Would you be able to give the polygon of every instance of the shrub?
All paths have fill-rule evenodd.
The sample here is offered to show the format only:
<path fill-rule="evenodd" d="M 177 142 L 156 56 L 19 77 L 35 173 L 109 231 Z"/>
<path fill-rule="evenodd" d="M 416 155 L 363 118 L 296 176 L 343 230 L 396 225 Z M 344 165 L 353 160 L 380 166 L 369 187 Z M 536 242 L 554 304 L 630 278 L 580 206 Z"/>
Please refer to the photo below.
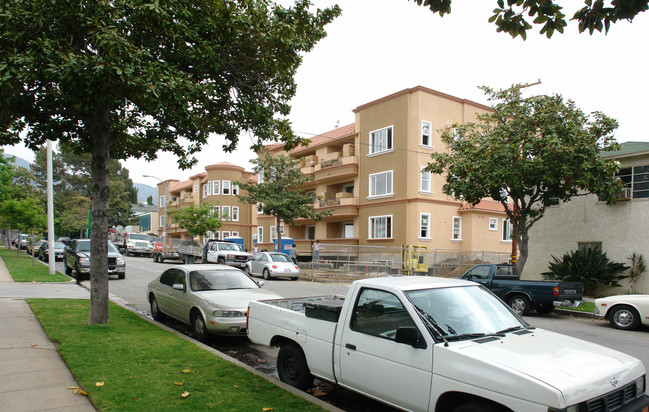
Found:
<path fill-rule="evenodd" d="M 582 282 L 584 289 L 584 295 L 592 296 L 602 289 L 609 287 L 621 287 L 618 281 L 629 276 L 621 273 L 630 268 L 621 263 L 611 262 L 608 258 L 605 253 L 598 249 L 591 249 L 583 248 L 566 254 L 560 259 L 552 256 L 553 261 L 549 265 L 549 271 L 541 274 L 547 279 Z"/>
<path fill-rule="evenodd" d="M 635 252 L 633 252 L 628 259 L 630 261 L 631 265 L 629 272 L 629 282 L 631 286 L 631 293 L 635 293 L 636 291 L 637 282 L 642 278 L 643 278 L 647 268 L 644 257 L 643 255 Z"/>

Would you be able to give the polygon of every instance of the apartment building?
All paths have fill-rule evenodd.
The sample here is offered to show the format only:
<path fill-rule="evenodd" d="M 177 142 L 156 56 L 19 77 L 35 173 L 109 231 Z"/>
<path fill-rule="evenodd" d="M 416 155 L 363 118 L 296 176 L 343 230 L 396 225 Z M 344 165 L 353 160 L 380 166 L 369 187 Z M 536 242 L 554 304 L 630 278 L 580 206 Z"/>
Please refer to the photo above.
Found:
<path fill-rule="evenodd" d="M 511 251 L 511 228 L 501 204 L 487 199 L 474 207 L 442 193 L 444 177 L 423 171 L 433 152 L 448 150 L 442 142 L 439 131 L 452 125 L 476 120 L 476 115 L 492 110 L 487 106 L 420 86 L 404 90 L 354 108 L 355 122 L 312 138 L 309 144 L 289 151 L 290 155 L 299 159 L 302 172 L 314 179 L 302 187 L 322 197 L 316 204 L 317 210 L 332 209 L 334 213 L 318 222 L 305 219 L 295 221 L 297 225 L 285 225 L 280 228 L 284 236 L 293 238 L 301 254 L 309 254 L 314 240 L 329 244 L 393 246 L 410 245 L 425 246 L 429 249 L 505 252 Z M 260 215 L 257 219 L 257 238 L 260 248 L 272 249 L 276 234 L 274 217 Z M 276 154 L 284 152 L 282 144 L 266 145 L 266 150 Z"/>
<path fill-rule="evenodd" d="M 184 181 L 170 180 L 158 184 L 160 227 L 158 232 L 161 237 L 166 224 L 166 235 L 169 239 L 168 245 L 177 243 L 188 238 L 187 230 L 180 228 L 170 215 L 167 223 L 165 213 L 165 193 L 167 184 L 169 193 L 169 202 L 166 206 L 167 212 L 189 207 L 191 205 L 198 206 L 204 204 L 209 204 L 215 214 L 223 218 L 223 226 L 215 232 L 208 233 L 207 237 L 221 239 L 231 236 L 239 236 L 243 238 L 245 248 L 252 250 L 253 235 L 256 231 L 257 208 L 239 201 L 238 196 L 241 183 L 256 182 L 256 177 L 242 167 L 226 162 L 221 162 L 216 164 L 206 166 L 204 172 L 195 175 Z"/>

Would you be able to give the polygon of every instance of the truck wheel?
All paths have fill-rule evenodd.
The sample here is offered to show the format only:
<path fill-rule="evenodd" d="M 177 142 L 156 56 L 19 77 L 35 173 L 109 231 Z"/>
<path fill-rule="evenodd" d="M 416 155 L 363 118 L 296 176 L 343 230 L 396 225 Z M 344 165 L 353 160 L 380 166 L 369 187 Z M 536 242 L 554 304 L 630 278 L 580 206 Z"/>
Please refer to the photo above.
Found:
<path fill-rule="evenodd" d="M 613 327 L 618 329 L 625 330 L 634 330 L 638 328 L 640 323 L 640 318 L 638 313 L 633 307 L 626 305 L 620 305 L 613 308 L 608 316 L 610 322 Z"/>
<path fill-rule="evenodd" d="M 502 410 L 488 403 L 476 401 L 470 401 L 461 404 L 454 408 L 452 412 L 498 412 Z"/>
<path fill-rule="evenodd" d="M 161 321 L 165 319 L 165 315 L 160 310 L 156 300 L 155 296 L 151 296 L 150 303 L 150 308 L 153 319 L 157 321 Z"/>
<path fill-rule="evenodd" d="M 539 304 L 535 309 L 537 313 L 542 314 L 547 314 L 551 313 L 554 309 L 554 306 L 551 304 Z"/>
<path fill-rule="evenodd" d="M 125 279 L 125 273 L 119 273 L 118 275 L 118 279 Z"/>
<path fill-rule="evenodd" d="M 66 264 L 65 265 L 65 271 L 66 275 L 71 276 L 72 276 L 72 268 L 70 267 Z"/>
<path fill-rule="evenodd" d="M 310 373 L 303 351 L 299 346 L 293 343 L 282 345 L 278 354 L 277 363 L 278 374 L 281 381 L 301 390 L 305 390 L 312 386 L 314 378 Z"/>
<path fill-rule="evenodd" d="M 517 313 L 524 316 L 529 314 L 531 309 L 531 305 L 530 301 L 526 296 L 519 294 L 510 297 L 507 302 L 510 307 Z"/>
<path fill-rule="evenodd" d="M 159 262 L 158 258 L 158 254 L 153 254 L 152 258 L 154 263 L 158 263 Z"/>
<path fill-rule="evenodd" d="M 218 259 L 217 263 L 220 264 L 225 265 L 225 259 L 223 258 L 218 258 Z"/>
<path fill-rule="evenodd" d="M 200 312 L 196 311 L 191 315 L 191 325 L 193 334 L 195 338 L 201 342 L 205 343 L 209 341 L 210 336 L 208 331 L 204 320 Z"/>

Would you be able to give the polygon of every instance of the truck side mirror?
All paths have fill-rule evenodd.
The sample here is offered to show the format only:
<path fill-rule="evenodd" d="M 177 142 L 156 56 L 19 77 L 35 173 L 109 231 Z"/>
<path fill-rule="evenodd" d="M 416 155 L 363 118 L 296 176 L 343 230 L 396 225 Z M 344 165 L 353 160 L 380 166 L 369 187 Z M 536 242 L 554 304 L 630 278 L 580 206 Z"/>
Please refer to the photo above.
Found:
<path fill-rule="evenodd" d="M 406 344 L 416 348 L 426 348 L 425 340 L 422 339 L 417 328 L 413 326 L 403 326 L 397 328 L 395 339 L 396 342 Z"/>

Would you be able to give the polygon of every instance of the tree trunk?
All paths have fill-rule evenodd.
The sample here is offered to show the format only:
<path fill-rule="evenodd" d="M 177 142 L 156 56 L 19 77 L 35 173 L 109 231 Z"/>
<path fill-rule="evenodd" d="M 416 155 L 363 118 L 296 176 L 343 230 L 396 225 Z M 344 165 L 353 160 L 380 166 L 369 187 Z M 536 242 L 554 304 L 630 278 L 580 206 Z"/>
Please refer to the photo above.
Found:
<path fill-rule="evenodd" d="M 281 239 L 280 222 L 280 218 L 278 217 L 276 217 L 276 225 L 277 245 L 277 251 L 278 253 L 282 253 Z"/>
<path fill-rule="evenodd" d="M 520 255 L 517 261 L 517 267 L 518 271 L 522 276 L 523 271 L 528 255 L 528 246 L 529 236 L 526 230 L 525 232 L 520 234 L 520 239 L 521 240 L 517 241 L 520 253 Z"/>
<path fill-rule="evenodd" d="M 90 126 L 93 145 L 92 171 L 91 229 L 90 234 L 91 244 L 90 277 L 91 286 L 90 291 L 90 305 L 89 324 L 105 324 L 109 323 L 108 270 L 108 215 L 109 187 L 108 183 L 110 151 L 111 142 L 110 137 L 109 112 L 105 110 L 98 110 L 94 119 L 94 125 Z"/>

